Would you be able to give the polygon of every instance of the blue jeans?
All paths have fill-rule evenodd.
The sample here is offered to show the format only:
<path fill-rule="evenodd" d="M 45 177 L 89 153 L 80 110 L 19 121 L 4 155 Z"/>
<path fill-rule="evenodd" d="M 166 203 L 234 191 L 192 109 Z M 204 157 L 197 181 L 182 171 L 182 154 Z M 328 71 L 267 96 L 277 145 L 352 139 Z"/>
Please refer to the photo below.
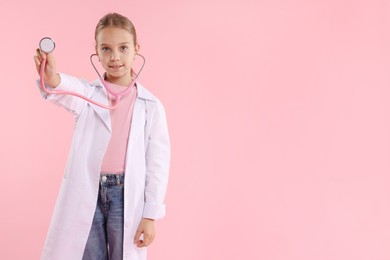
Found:
<path fill-rule="evenodd" d="M 121 260 L 123 256 L 124 205 L 124 174 L 105 174 L 101 173 L 100 180 L 99 191 L 96 209 L 93 221 L 88 239 L 82 260 Z"/>

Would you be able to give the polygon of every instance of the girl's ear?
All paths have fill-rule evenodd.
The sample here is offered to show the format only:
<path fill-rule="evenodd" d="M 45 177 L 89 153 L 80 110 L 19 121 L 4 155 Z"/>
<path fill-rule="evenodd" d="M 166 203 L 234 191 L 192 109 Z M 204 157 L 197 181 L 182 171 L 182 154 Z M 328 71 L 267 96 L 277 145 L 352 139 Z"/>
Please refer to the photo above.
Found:
<path fill-rule="evenodd" d="M 97 44 L 95 47 L 95 53 L 98 57 L 99 63 L 100 61 L 100 59 L 97 48 Z"/>
<path fill-rule="evenodd" d="M 140 46 L 138 43 L 135 45 L 135 51 L 136 53 L 139 52 Z"/>

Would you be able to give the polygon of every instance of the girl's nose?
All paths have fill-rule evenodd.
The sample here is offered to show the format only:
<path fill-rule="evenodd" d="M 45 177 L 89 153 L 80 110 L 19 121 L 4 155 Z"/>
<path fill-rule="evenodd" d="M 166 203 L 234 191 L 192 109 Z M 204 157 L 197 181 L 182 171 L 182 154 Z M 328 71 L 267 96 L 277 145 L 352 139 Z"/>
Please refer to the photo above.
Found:
<path fill-rule="evenodd" d="M 119 60 L 119 54 L 115 52 L 113 52 L 111 56 L 111 60 L 114 61 L 115 60 Z"/>

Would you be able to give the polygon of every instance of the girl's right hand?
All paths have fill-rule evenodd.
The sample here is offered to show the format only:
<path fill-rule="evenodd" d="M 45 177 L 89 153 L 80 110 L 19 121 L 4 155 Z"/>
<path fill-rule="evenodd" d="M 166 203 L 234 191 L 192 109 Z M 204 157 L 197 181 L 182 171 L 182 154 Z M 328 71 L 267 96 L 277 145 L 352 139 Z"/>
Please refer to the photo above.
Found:
<path fill-rule="evenodd" d="M 44 72 L 44 80 L 46 84 L 53 88 L 54 88 L 59 85 L 60 81 L 60 77 L 56 70 L 56 65 L 54 55 L 51 53 L 48 54 L 41 52 L 39 48 L 36 51 L 36 56 L 35 54 L 34 59 L 36 67 L 38 74 L 40 74 L 40 71 L 41 65 L 44 59 L 46 59 L 46 64 Z"/>

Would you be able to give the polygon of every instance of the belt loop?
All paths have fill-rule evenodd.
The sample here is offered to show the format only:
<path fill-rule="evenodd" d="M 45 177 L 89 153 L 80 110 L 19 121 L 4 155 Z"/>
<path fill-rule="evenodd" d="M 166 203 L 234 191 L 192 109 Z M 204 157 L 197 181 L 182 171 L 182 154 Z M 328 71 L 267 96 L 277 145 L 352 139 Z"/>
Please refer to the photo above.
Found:
<path fill-rule="evenodd" d="M 105 183 L 107 179 L 107 178 L 104 174 L 100 176 L 100 183 L 102 186 L 104 182 Z"/>
<path fill-rule="evenodd" d="M 118 186 L 120 183 L 120 178 L 119 174 L 114 175 L 116 176 L 116 182 Z"/>

